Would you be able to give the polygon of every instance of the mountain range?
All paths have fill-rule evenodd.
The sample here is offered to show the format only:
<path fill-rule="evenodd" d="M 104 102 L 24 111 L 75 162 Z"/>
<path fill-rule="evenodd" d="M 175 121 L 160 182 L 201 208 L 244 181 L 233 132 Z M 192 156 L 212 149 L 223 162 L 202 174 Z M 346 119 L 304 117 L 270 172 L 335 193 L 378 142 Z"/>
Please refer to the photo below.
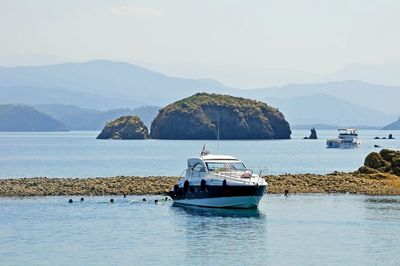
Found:
<path fill-rule="evenodd" d="M 133 115 L 139 116 L 146 126 L 150 128 L 151 123 L 159 111 L 160 107 L 154 106 L 144 106 L 132 109 L 128 108 L 115 109 L 104 111 L 82 108 L 71 105 L 63 105 L 55 104 L 49 105 L 45 104 L 32 106 L 37 110 L 47 115 L 48 115 L 61 122 L 70 130 L 101 130 L 107 122 L 108 122 L 122 116 Z"/>
<path fill-rule="evenodd" d="M 50 116 L 40 112 L 33 108 L 28 106 L 12 105 L 0 105 L 0 132 L 25 132 L 48 131 L 67 131 L 67 128 L 59 121 Z"/>
<path fill-rule="evenodd" d="M 260 100 L 282 110 L 292 125 L 301 124 L 359 125 L 382 126 L 392 121 L 400 115 L 400 109 L 397 104 L 400 94 L 400 86 L 375 85 L 360 81 L 347 81 L 305 84 L 291 84 L 286 86 L 254 89 L 238 89 L 227 86 L 217 81 L 208 79 L 192 79 L 171 77 L 128 63 L 98 60 L 81 63 L 67 63 L 51 65 L 22 67 L 0 67 L 0 103 L 7 104 L 26 104 L 35 106 L 43 111 L 53 110 L 52 116 L 62 116 L 51 105 L 64 105 L 62 109 L 66 110 L 68 105 L 74 105 L 85 110 L 85 117 L 94 114 L 93 110 L 105 111 L 111 109 L 119 109 L 117 113 L 125 115 L 124 108 L 133 108 L 144 105 L 157 106 L 162 106 L 199 92 L 210 92 L 227 94 Z"/>
<path fill-rule="evenodd" d="M 229 88 L 215 80 L 197 79 L 185 79 L 166 76 L 129 63 L 96 60 L 83 63 L 68 63 L 52 65 L 21 67 L 0 67 L 0 89 L 5 96 L 0 101 L 8 101 L 7 97 L 15 102 L 32 104 L 67 104 L 78 105 L 86 108 L 105 109 L 149 105 L 164 105 L 183 97 L 189 96 L 200 91 L 229 92 Z M 42 103 L 38 101 L 43 97 Z M 37 96 L 31 99 L 36 93 Z"/>

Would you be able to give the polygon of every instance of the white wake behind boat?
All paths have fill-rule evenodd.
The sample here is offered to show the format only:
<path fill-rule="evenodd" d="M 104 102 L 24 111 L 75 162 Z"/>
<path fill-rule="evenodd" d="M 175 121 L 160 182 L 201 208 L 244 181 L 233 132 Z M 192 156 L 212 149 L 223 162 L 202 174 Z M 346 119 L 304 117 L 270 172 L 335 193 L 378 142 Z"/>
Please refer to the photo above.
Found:
<path fill-rule="evenodd" d="M 231 156 L 221 155 L 213 155 L 203 149 L 203 151 L 200 157 L 191 158 L 187 160 L 187 167 L 185 176 L 180 179 L 169 194 L 174 201 L 174 205 L 186 205 L 206 207 L 225 208 L 257 208 L 262 197 L 267 189 L 267 183 L 260 175 L 254 174 L 252 170 L 246 168 L 245 164 L 236 158 Z"/>

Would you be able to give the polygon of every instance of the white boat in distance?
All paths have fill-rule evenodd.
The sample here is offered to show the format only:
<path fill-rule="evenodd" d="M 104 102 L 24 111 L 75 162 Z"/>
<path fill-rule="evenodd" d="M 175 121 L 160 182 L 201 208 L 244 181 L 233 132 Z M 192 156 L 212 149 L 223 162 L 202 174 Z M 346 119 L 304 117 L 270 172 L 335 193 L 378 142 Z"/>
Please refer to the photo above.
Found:
<path fill-rule="evenodd" d="M 338 129 L 339 133 L 339 134 L 338 138 L 332 139 L 328 139 L 327 142 L 327 148 L 342 148 L 347 149 L 352 148 L 356 148 L 360 147 L 361 143 L 361 142 L 358 137 L 358 130 L 354 128 L 344 128 L 342 129 Z"/>
<path fill-rule="evenodd" d="M 187 159 L 187 167 L 185 176 L 180 179 L 169 194 L 174 201 L 174 205 L 185 205 L 220 208 L 257 208 L 259 203 L 267 188 L 267 183 L 260 175 L 254 174 L 252 170 L 246 168 L 243 162 L 232 156 L 220 155 L 213 155 L 203 149 L 200 157 Z"/>

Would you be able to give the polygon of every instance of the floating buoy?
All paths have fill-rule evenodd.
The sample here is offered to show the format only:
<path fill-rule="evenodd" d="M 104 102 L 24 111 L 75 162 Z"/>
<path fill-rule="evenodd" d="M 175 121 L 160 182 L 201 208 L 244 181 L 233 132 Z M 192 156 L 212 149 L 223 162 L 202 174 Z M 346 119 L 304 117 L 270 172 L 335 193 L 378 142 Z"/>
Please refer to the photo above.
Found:
<path fill-rule="evenodd" d="M 73 203 L 73 200 L 71 199 L 69 199 L 68 203 Z"/>

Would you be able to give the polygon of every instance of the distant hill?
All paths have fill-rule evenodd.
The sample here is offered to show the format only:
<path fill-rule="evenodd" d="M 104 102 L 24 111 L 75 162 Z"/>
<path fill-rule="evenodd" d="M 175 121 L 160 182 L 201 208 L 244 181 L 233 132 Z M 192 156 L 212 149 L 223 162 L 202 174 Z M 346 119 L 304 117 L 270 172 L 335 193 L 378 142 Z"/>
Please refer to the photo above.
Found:
<path fill-rule="evenodd" d="M 280 87 L 254 89 L 246 90 L 242 90 L 239 92 L 245 96 L 258 99 L 277 98 L 291 98 L 304 96 L 312 94 L 322 94 L 329 95 L 356 105 L 370 108 L 387 114 L 400 115 L 400 109 L 398 105 L 398 100 L 400 97 L 400 86 L 390 86 L 371 84 L 359 81 L 339 81 L 337 82 L 333 82 L 309 84 L 292 84 Z"/>
<path fill-rule="evenodd" d="M 82 106 L 88 108 L 101 109 L 105 110 L 123 106 L 136 106 L 139 102 L 129 99 L 120 99 L 111 95 L 109 97 L 96 95 L 98 94 L 83 92 L 75 92 L 55 87 L 49 88 L 37 87 L 22 85 L 7 87 L 3 87 L 0 82 L 0 91 L 1 95 L 0 100 L 0 104 L 16 104 L 23 105 L 46 104 L 58 104 Z"/>
<path fill-rule="evenodd" d="M 400 73 L 400 61 L 389 61 L 381 64 L 364 64 L 356 63 L 348 64 L 338 71 L 332 74 L 328 75 L 323 78 L 325 81 L 342 80 L 362 80 L 369 83 L 379 84 L 394 85 L 400 85 L 400 77 L 398 73 Z"/>
<path fill-rule="evenodd" d="M 144 105 L 162 106 L 200 92 L 208 92 L 238 96 L 270 102 L 270 99 L 282 99 L 272 104 L 286 112 L 291 124 L 341 124 L 375 126 L 383 126 L 400 115 L 400 109 L 397 102 L 400 97 L 400 86 L 390 86 L 371 84 L 359 81 L 344 81 L 308 84 L 291 84 L 286 86 L 254 89 L 237 89 L 226 86 L 218 81 L 206 79 L 190 79 L 171 77 L 162 74 L 139 66 L 127 63 L 102 60 L 97 60 L 81 63 L 67 63 L 52 65 L 21 67 L 0 67 L 0 104 L 27 104 L 31 105 L 48 104 L 74 105 L 86 109 L 105 111 L 110 109 L 131 108 Z M 297 104 L 290 99 L 295 98 L 308 97 L 313 94 L 321 94 L 335 98 L 335 101 L 313 97 L 302 100 L 303 105 Z M 290 112 L 295 109 L 287 105 L 288 101 L 299 107 L 305 107 L 293 111 L 292 120 Z M 319 113 L 312 113 L 309 108 L 313 105 L 319 106 Z M 344 106 L 343 101 L 347 102 L 347 114 L 339 110 Z M 319 100 L 329 104 L 329 112 L 324 106 Z M 118 115 L 136 115 L 121 111 Z M 85 123 L 90 124 L 92 120 L 88 117 Z M 81 117 L 91 116 L 86 113 Z M 147 125 L 146 118 L 141 117 Z M 366 108 L 361 113 L 360 108 Z"/>
<path fill-rule="evenodd" d="M 284 113 L 287 120 L 293 125 L 298 125 L 305 124 L 312 125 L 319 124 L 344 126 L 371 125 L 378 125 L 382 126 L 393 120 L 396 116 L 387 115 L 374 110 L 356 105 L 338 98 L 323 94 L 313 94 L 311 95 L 284 99 L 272 98 L 267 98 L 266 101 L 274 106 L 277 106 Z"/>
<path fill-rule="evenodd" d="M 362 125 L 336 125 L 318 124 L 301 124 L 297 125 L 291 126 L 292 129 L 299 130 L 309 130 L 313 128 L 317 129 L 318 130 L 336 130 L 340 128 L 353 128 L 371 130 L 371 129 L 375 130 L 380 129 L 379 127 Z"/>
<path fill-rule="evenodd" d="M 104 111 L 82 108 L 71 105 L 62 105 L 55 104 L 51 105 L 34 105 L 35 108 L 53 117 L 62 122 L 71 130 L 101 130 L 107 122 L 108 122 L 122 116 L 133 115 L 138 115 L 148 128 L 150 126 L 152 121 L 159 111 L 160 107 L 154 106 L 147 106 L 131 109 L 127 108 Z"/>
<path fill-rule="evenodd" d="M 31 95 L 35 93 L 37 98 L 41 96 L 48 100 L 48 93 L 42 93 L 45 89 L 51 90 L 51 95 L 65 93 L 70 97 L 65 100 L 59 97 L 51 103 L 63 104 L 71 104 L 98 109 L 104 109 L 105 98 L 110 99 L 107 108 L 118 108 L 122 106 L 157 105 L 164 105 L 182 97 L 191 95 L 200 91 L 225 92 L 231 89 L 215 80 L 199 79 L 188 79 L 171 77 L 128 63 L 97 60 L 83 63 L 68 63 L 52 65 L 21 67 L 0 67 L 0 92 L 8 88 L 22 88 L 26 91 L 29 90 Z M 89 94 L 95 99 L 80 104 L 69 101 L 74 94 L 82 95 L 85 100 Z M 41 102 L 31 102 L 30 97 L 23 97 L 28 92 L 24 92 L 18 99 L 18 103 L 36 104 Z M 2 102 L 7 101 L 11 103 L 15 103 L 3 97 Z M 46 101 L 40 103 L 50 103 Z"/>
<path fill-rule="evenodd" d="M 389 124 L 382 128 L 382 130 L 400 130 L 400 117 L 398 120 L 394 122 Z"/>
<path fill-rule="evenodd" d="M 10 105 L 0 105 L 0 131 L 19 132 L 33 132 L 38 131 L 42 132 L 49 131 L 67 131 L 66 127 L 62 123 L 47 115 L 42 113 L 31 107 L 26 106 Z"/>

